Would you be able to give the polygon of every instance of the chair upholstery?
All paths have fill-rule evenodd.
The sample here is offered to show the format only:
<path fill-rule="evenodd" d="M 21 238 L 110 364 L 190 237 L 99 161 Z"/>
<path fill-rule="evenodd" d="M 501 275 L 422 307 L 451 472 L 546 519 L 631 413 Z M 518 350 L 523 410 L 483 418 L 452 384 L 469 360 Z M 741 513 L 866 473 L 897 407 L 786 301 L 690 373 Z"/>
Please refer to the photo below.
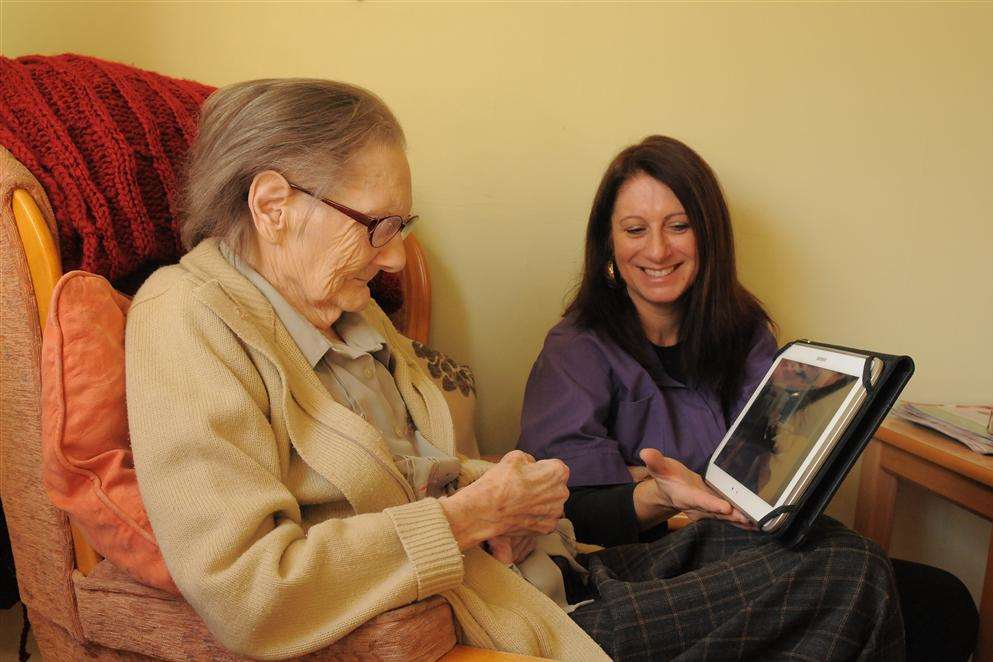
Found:
<path fill-rule="evenodd" d="M 4 150 L 0 155 L 0 290 L 0 349 L 3 365 L 0 375 L 0 452 L 3 458 L 0 488 L 18 575 L 21 599 L 29 608 L 42 607 L 46 621 L 80 638 L 82 631 L 75 608 L 71 574 L 75 566 L 71 535 L 66 516 L 49 502 L 41 483 L 40 410 L 40 364 L 41 326 L 30 268 L 13 215 L 14 190 L 24 190 L 39 204 L 52 236 L 56 227 L 47 198 L 36 180 Z"/>
<path fill-rule="evenodd" d="M 89 576 L 75 575 L 74 580 L 77 603 L 86 638 L 108 648 L 138 652 L 167 660 L 207 659 L 225 662 L 244 659 L 225 650 L 214 640 L 201 620 L 184 600 L 168 593 L 136 583 L 106 560 L 100 563 Z M 438 659 L 456 644 L 450 608 L 439 595 L 422 602 L 383 614 L 365 624 L 344 639 L 302 659 L 317 660 L 370 657 L 382 660 Z M 137 612 L 144 614 L 139 625 L 123 621 L 119 615 Z"/>

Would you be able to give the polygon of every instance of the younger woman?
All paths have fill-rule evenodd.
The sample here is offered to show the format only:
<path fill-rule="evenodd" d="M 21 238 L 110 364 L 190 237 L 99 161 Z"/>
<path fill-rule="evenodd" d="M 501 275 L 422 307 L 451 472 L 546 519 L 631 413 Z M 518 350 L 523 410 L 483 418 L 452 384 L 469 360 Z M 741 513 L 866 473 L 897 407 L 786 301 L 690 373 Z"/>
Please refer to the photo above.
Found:
<path fill-rule="evenodd" d="M 673 514 L 670 481 L 677 476 L 706 490 L 701 476 L 708 459 L 771 364 L 777 349 L 768 314 L 737 277 L 730 215 L 716 177 L 705 161 L 686 145 L 669 137 L 651 136 L 619 153 L 606 170 L 594 199 L 586 235 L 584 271 L 579 289 L 561 321 L 549 332 L 526 386 L 519 448 L 539 458 L 558 458 L 570 467 L 570 496 L 564 508 L 580 540 L 610 546 L 658 539 L 668 531 L 664 521 Z M 912 659 L 965 660 L 975 641 L 977 614 L 968 592 L 954 576 L 926 566 L 896 561 L 894 566 L 906 623 L 907 649 Z M 771 558 L 791 555 L 757 533 L 739 547 L 714 557 L 741 566 L 754 561 L 754 572 Z M 698 527 L 688 527 L 666 546 L 675 557 L 661 572 L 666 578 L 678 576 L 701 544 Z M 687 510 L 691 519 L 725 519 L 747 529 L 743 516 L 714 495 L 724 506 Z M 614 571 L 606 590 L 624 594 L 644 585 L 644 572 L 627 577 Z M 763 598 L 759 595 L 736 602 L 735 609 L 751 615 Z M 611 615 L 601 608 L 595 618 L 608 619 Z M 589 615 L 580 610 L 574 615 L 581 623 Z M 710 573 L 704 566 L 692 566 L 691 571 Z M 936 594 L 944 597 L 941 607 L 934 604 Z M 602 595 L 605 587 L 593 582 Z"/>

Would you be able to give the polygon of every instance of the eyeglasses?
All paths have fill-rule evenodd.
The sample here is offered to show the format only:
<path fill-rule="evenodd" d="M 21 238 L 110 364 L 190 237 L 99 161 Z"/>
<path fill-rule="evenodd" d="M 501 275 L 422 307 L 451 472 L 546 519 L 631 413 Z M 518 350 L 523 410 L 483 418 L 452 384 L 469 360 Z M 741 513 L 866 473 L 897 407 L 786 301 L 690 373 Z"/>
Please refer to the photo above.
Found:
<path fill-rule="evenodd" d="M 416 214 L 405 218 L 398 215 L 390 215 L 382 217 L 372 217 L 326 198 L 320 198 L 310 191 L 287 181 L 291 188 L 317 199 L 366 227 L 368 231 L 370 244 L 375 248 L 381 248 L 390 242 L 399 233 L 403 239 L 409 234 L 412 224 L 419 218 Z"/>

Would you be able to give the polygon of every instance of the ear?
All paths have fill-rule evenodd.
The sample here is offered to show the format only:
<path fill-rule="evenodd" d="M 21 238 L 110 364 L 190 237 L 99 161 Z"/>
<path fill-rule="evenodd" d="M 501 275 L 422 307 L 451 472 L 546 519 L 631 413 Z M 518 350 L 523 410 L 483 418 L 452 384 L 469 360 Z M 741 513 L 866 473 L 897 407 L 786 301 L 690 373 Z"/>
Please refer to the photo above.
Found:
<path fill-rule="evenodd" d="M 289 198 L 292 192 L 288 182 L 281 174 L 271 170 L 265 170 L 254 176 L 248 195 L 248 203 L 259 240 L 279 245 L 285 235 L 289 215 L 288 210 Z"/>

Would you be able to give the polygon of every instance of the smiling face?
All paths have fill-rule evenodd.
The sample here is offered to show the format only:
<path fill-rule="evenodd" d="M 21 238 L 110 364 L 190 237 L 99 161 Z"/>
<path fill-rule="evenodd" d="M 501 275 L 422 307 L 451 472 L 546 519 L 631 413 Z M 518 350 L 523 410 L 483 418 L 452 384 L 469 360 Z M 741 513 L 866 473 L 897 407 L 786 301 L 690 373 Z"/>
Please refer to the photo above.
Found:
<path fill-rule="evenodd" d="M 678 314 L 678 302 L 694 282 L 698 272 L 698 255 L 696 237 L 682 204 L 669 187 L 645 173 L 636 173 L 619 188 L 611 217 L 611 237 L 618 274 L 627 286 L 627 291 L 644 325 L 648 318 Z"/>
<path fill-rule="evenodd" d="M 399 234 L 383 247 L 373 248 L 366 227 L 304 192 L 290 189 L 279 174 L 274 173 L 272 186 L 278 189 L 272 211 L 263 209 L 263 225 L 256 217 L 257 242 L 252 261 L 255 268 L 303 315 L 320 330 L 327 331 L 343 312 L 361 311 L 371 299 L 368 283 L 380 270 L 395 272 L 401 270 L 406 262 L 403 244 Z M 411 207 L 411 177 L 406 157 L 399 147 L 377 144 L 364 149 L 353 157 L 340 177 L 340 184 L 326 195 L 334 201 L 370 216 L 409 215 Z M 266 182 L 257 177 L 258 196 L 266 196 Z M 274 223 L 276 228 L 272 238 L 266 238 Z"/>

